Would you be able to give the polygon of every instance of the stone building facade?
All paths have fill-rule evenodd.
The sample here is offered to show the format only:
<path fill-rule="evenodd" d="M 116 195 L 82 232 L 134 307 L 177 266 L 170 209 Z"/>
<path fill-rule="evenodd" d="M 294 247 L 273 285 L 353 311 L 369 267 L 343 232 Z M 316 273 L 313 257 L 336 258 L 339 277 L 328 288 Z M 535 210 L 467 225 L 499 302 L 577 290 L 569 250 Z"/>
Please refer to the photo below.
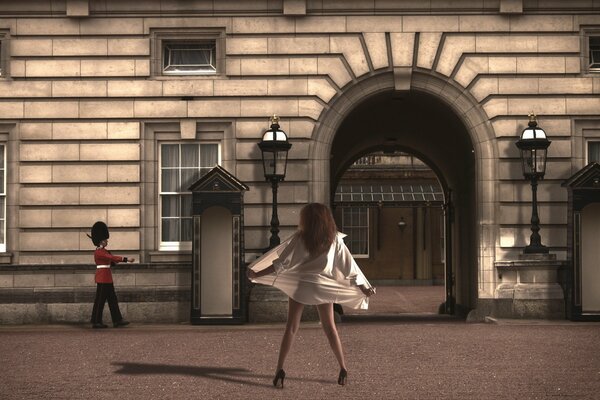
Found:
<path fill-rule="evenodd" d="M 86 235 L 95 220 L 105 220 L 111 228 L 111 249 L 141 262 L 115 273 L 123 307 L 131 320 L 184 320 L 188 319 L 191 258 L 185 188 L 196 172 L 217 162 L 251 188 L 245 195 L 245 256 L 250 260 L 266 246 L 271 209 L 271 188 L 264 180 L 258 143 L 269 124 L 268 116 L 278 114 L 292 144 L 286 179 L 279 188 L 279 213 L 283 238 L 294 230 L 300 208 L 309 201 L 330 202 L 340 175 L 362 154 L 387 148 L 400 149 L 417 155 L 435 170 L 445 190 L 448 208 L 447 237 L 451 267 L 448 277 L 452 300 L 477 320 L 489 315 L 521 315 L 514 307 L 516 276 L 510 265 L 528 244 L 531 191 L 521 172 L 516 142 L 532 110 L 551 140 L 546 178 L 538 185 L 542 239 L 559 261 L 567 261 L 567 191 L 559 184 L 588 163 L 588 149 L 600 136 L 600 76 L 590 55 L 600 33 L 599 0 L 351 0 L 181 0 L 25 0 L 0 3 L 0 146 L 4 159 L 0 247 L 0 321 L 7 322 L 86 320 L 93 289 L 92 245 Z M 554 289 L 526 298 L 533 301 L 563 300 Z"/>

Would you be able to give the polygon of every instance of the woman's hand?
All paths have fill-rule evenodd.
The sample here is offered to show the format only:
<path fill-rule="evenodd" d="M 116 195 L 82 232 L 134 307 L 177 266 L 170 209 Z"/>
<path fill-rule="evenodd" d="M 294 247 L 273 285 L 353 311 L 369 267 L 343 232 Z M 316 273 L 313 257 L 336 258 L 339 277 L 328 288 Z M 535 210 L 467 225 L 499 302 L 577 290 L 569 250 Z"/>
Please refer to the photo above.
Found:
<path fill-rule="evenodd" d="M 127 258 L 127 262 L 132 263 L 135 261 L 135 258 Z"/>
<path fill-rule="evenodd" d="M 371 287 L 367 288 L 367 287 L 363 285 L 359 285 L 359 287 L 365 296 L 369 297 L 376 293 L 376 289 L 373 287 Z"/>
<path fill-rule="evenodd" d="M 266 275 L 271 274 L 275 272 L 273 265 L 270 266 L 257 272 L 251 269 L 247 269 L 246 274 L 248 278 L 252 280 L 253 279 L 259 278 Z"/>
<path fill-rule="evenodd" d="M 258 276 L 256 272 L 250 269 L 247 269 L 246 273 L 247 277 L 251 280 L 256 279 Z"/>

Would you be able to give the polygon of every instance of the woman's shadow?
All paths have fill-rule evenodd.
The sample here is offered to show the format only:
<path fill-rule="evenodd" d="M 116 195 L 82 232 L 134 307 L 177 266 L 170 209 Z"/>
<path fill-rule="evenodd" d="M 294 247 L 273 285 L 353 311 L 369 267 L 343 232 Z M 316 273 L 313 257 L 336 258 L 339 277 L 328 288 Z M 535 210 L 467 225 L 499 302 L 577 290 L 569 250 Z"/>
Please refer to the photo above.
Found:
<path fill-rule="evenodd" d="M 239 383 L 254 386 L 263 387 L 267 387 L 271 386 L 270 381 L 273 377 L 271 375 L 257 374 L 252 374 L 250 370 L 243 368 L 213 367 L 203 366 L 193 366 L 139 363 L 127 362 L 114 362 L 111 364 L 120 367 L 114 373 L 128 375 L 163 375 L 167 374 L 186 375 L 224 381 L 234 383 Z M 311 381 L 319 383 L 332 383 L 329 381 L 318 379 L 301 379 L 304 381 Z M 258 383 L 251 380 L 257 378 L 264 379 L 266 383 Z"/>

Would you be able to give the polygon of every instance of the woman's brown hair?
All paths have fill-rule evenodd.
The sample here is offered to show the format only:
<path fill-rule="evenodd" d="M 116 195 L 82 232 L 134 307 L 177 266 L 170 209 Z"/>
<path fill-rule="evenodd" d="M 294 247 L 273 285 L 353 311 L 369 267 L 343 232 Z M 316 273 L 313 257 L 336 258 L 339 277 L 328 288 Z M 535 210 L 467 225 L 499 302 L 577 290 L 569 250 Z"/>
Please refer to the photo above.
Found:
<path fill-rule="evenodd" d="M 310 203 L 301 209 L 299 228 L 300 235 L 307 250 L 313 257 L 321 254 L 328 250 L 335 238 L 337 233 L 337 228 L 332 213 L 328 207 L 320 203 Z"/>

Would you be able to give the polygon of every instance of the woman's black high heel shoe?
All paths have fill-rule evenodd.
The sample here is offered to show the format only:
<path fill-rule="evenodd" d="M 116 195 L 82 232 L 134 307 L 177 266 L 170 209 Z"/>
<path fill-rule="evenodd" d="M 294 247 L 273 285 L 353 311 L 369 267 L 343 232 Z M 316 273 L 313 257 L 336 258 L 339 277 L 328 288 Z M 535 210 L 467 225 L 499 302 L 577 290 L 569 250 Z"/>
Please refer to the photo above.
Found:
<path fill-rule="evenodd" d="M 283 369 L 279 369 L 276 374 L 274 379 L 273 380 L 273 384 L 276 388 L 278 386 L 278 382 L 281 381 L 281 388 L 283 388 L 284 384 L 285 372 Z"/>
<path fill-rule="evenodd" d="M 347 381 L 347 370 L 342 368 L 340 371 L 338 379 L 338 384 L 341 385 L 345 385 Z"/>

